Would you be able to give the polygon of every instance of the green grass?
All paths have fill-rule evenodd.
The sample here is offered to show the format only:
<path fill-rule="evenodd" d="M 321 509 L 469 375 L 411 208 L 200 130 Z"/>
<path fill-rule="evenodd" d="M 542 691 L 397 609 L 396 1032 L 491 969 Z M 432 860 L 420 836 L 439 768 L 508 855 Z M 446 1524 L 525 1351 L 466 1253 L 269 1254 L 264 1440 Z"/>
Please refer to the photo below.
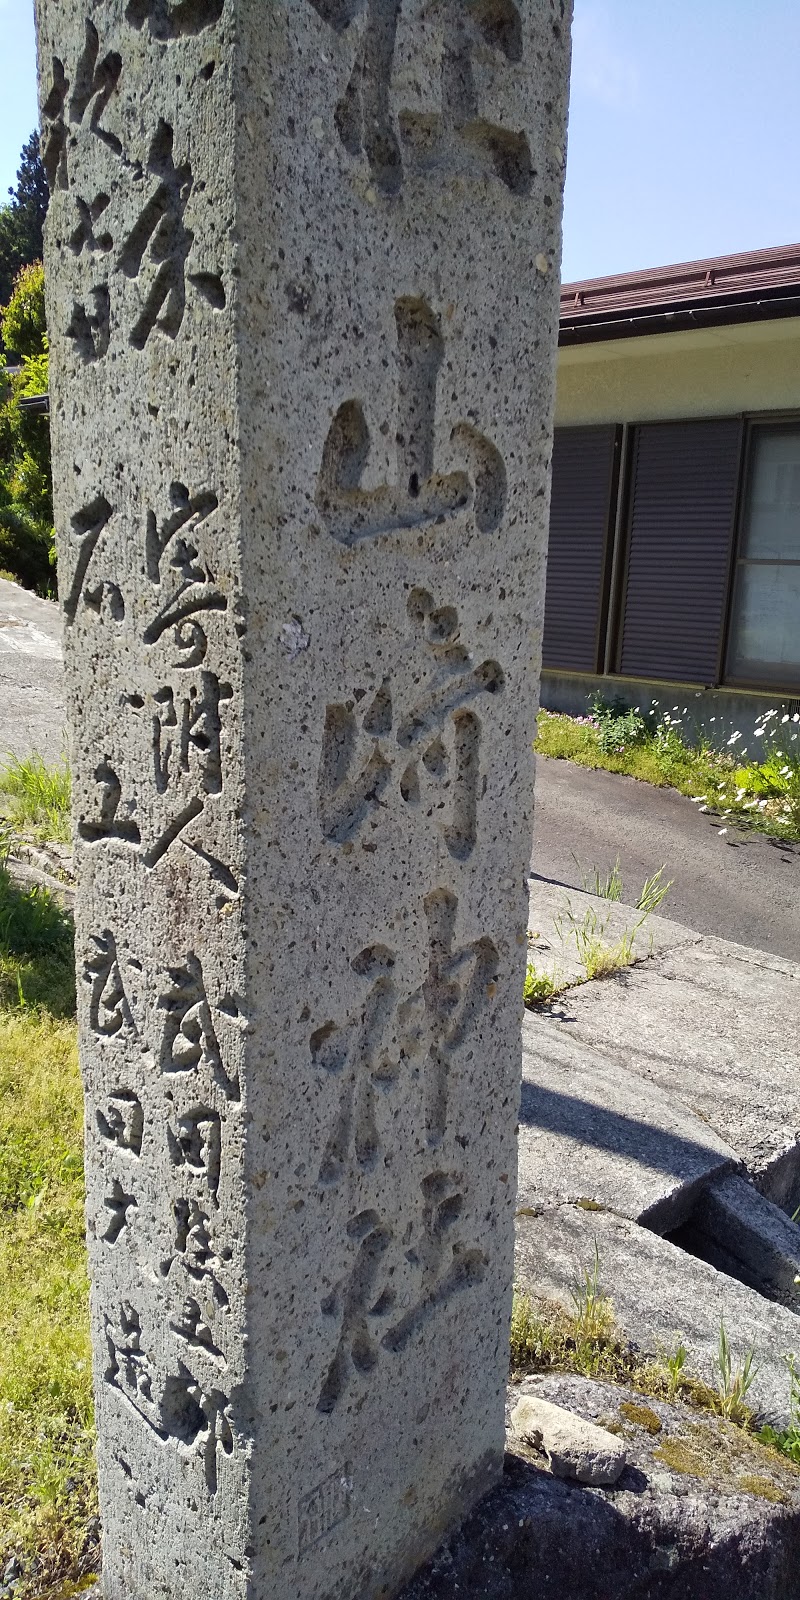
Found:
<path fill-rule="evenodd" d="M 536 752 L 552 758 L 570 760 L 582 766 L 624 774 L 656 786 L 674 788 L 720 816 L 723 825 L 731 823 L 788 840 L 800 840 L 800 744 L 796 727 L 789 723 L 779 726 L 774 715 L 766 720 L 755 760 L 742 764 L 744 754 L 735 736 L 729 751 L 717 751 L 708 744 L 691 745 L 684 740 L 676 719 L 666 717 L 651 726 L 631 713 L 622 718 L 602 711 L 597 716 L 580 718 L 540 711 Z"/>
<path fill-rule="evenodd" d="M 41 1008 L 53 1018 L 60 1019 L 74 1015 L 75 991 L 72 924 L 69 917 L 47 890 L 36 886 L 23 889 L 14 884 L 0 858 L 0 1018 L 10 1011 L 30 1011 L 33 1017 Z"/>
<path fill-rule="evenodd" d="M 12 756 L 0 770 L 0 802 L 6 823 L 12 828 L 41 842 L 70 843 L 71 776 L 66 761 L 49 767 L 38 754 L 21 760 Z"/>
<path fill-rule="evenodd" d="M 0 1277 L 4 1286 L 0 1304 L 0 1574 L 13 1562 L 15 1600 L 66 1595 L 96 1564 L 96 1501 L 87 1282 L 83 1213 L 82 1098 L 75 1037 L 71 926 L 67 917 L 45 890 L 18 890 L 0 865 Z"/>

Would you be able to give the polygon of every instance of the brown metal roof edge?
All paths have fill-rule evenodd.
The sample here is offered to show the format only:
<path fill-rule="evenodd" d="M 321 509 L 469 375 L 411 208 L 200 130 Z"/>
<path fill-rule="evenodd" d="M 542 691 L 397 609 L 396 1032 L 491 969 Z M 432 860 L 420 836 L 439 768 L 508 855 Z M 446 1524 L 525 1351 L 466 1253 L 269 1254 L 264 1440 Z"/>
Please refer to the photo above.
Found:
<path fill-rule="evenodd" d="M 647 307 L 632 309 L 624 312 L 600 314 L 594 318 L 575 320 L 562 316 L 559 329 L 559 348 L 653 334 L 688 331 L 692 329 L 738 325 L 793 317 L 800 318 L 800 285 L 795 292 L 788 294 L 764 295 L 757 299 L 745 297 L 712 303 L 704 302 L 683 303 L 657 310 Z"/>
<path fill-rule="evenodd" d="M 562 330 L 604 326 L 610 331 L 593 337 L 614 337 L 611 328 L 618 323 L 638 319 L 659 318 L 666 312 L 693 311 L 714 307 L 718 313 L 744 306 L 752 307 L 755 315 L 792 314 L 761 310 L 767 301 L 793 299 L 800 294 L 800 243 L 562 285 L 561 294 L 561 322 Z"/>

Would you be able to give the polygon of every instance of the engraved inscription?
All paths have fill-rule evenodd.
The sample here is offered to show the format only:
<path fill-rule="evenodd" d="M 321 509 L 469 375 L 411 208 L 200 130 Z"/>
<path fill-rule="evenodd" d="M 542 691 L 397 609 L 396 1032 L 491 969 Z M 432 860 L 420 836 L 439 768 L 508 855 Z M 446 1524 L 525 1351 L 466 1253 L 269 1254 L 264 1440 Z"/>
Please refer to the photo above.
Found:
<path fill-rule="evenodd" d="M 178 1362 L 178 1376 L 169 1375 L 166 1381 L 161 1408 L 161 1422 L 164 1435 L 175 1438 L 186 1454 L 198 1454 L 203 1458 L 206 1486 L 212 1496 L 218 1487 L 218 1463 L 220 1454 L 231 1457 L 234 1447 L 229 1400 L 219 1389 L 207 1387 L 196 1379 L 183 1362 Z"/>
<path fill-rule="evenodd" d="M 495 944 L 487 937 L 454 949 L 458 899 L 451 891 L 441 887 L 423 900 L 429 935 L 428 975 L 420 988 L 401 1005 L 398 1018 L 401 1027 L 403 1048 L 410 1056 L 422 1055 L 425 1067 L 425 1119 L 428 1144 L 435 1147 L 446 1134 L 450 1074 L 454 1054 L 467 1039 L 496 993 L 499 959 Z"/>
<path fill-rule="evenodd" d="M 97 845 L 113 839 L 141 850 L 141 858 L 148 869 L 155 867 L 186 829 L 202 815 L 208 798 L 221 794 L 223 784 L 220 707 L 232 698 L 233 689 L 210 672 L 201 672 L 196 682 L 186 684 L 178 691 L 168 685 L 146 696 L 127 695 L 126 702 L 136 714 L 144 713 L 148 723 L 152 787 L 139 808 L 134 797 L 123 798 L 122 784 L 108 753 L 93 773 L 98 792 L 96 806 L 88 815 L 81 810 L 77 826 L 78 837 L 86 843 Z M 208 865 L 223 887 L 236 894 L 237 884 L 231 872 L 194 842 L 185 841 Z"/>
<path fill-rule="evenodd" d="M 104 1109 L 98 1108 L 96 1112 L 97 1127 L 103 1139 L 120 1150 L 128 1152 L 137 1158 L 141 1157 L 144 1127 L 144 1112 L 138 1097 L 131 1091 L 119 1088 L 110 1095 Z"/>
<path fill-rule="evenodd" d="M 171 628 L 174 647 L 178 654 L 177 666 L 196 667 L 205 657 L 208 646 L 207 633 L 197 618 L 203 613 L 227 611 L 227 598 L 218 588 L 207 561 L 199 553 L 197 538 L 199 528 L 218 507 L 217 496 L 208 490 L 192 496 L 183 484 L 175 481 L 170 487 L 171 512 L 159 522 L 153 511 L 148 512 L 146 530 L 146 556 L 148 577 L 159 589 L 159 609 L 144 633 L 144 644 L 155 645 Z"/>
<path fill-rule="evenodd" d="M 179 1313 L 174 1316 L 170 1323 L 170 1327 L 175 1335 L 193 1347 L 201 1350 L 214 1360 L 225 1364 L 222 1352 L 215 1343 L 211 1330 L 206 1322 L 197 1300 L 191 1295 L 184 1303 Z"/>
<path fill-rule="evenodd" d="M 225 1309 L 229 1303 L 228 1296 L 217 1275 L 223 1268 L 223 1260 L 216 1252 L 212 1240 L 210 1219 L 207 1213 L 197 1201 L 184 1197 L 174 1203 L 175 1229 L 174 1256 L 162 1264 L 162 1276 L 169 1276 L 173 1261 L 177 1260 L 192 1280 L 203 1285 L 204 1293 L 211 1296 L 218 1309 Z"/>
<path fill-rule="evenodd" d="M 128 801 L 121 815 L 122 784 L 107 755 L 94 771 L 94 778 L 99 790 L 97 814 L 91 817 L 80 816 L 77 826 L 78 836 L 86 843 L 98 843 L 112 838 L 137 847 L 141 842 L 140 828 L 129 813 L 134 804 Z"/>
<path fill-rule="evenodd" d="M 348 1224 L 348 1237 L 359 1245 L 351 1270 L 322 1304 L 322 1315 L 339 1319 L 338 1341 L 319 1394 L 317 1409 L 326 1414 L 334 1410 L 354 1377 L 369 1378 L 376 1368 L 382 1349 L 391 1354 L 401 1353 L 432 1316 L 456 1295 L 483 1281 L 489 1260 L 483 1250 L 463 1244 L 460 1225 L 467 1204 L 460 1175 L 436 1170 L 422 1179 L 420 1220 L 415 1241 L 403 1254 L 418 1283 L 412 1305 L 402 1302 L 408 1308 L 388 1329 L 385 1325 L 397 1307 L 397 1293 L 391 1286 L 395 1271 L 388 1254 L 393 1242 L 393 1232 L 374 1210 L 360 1213 Z"/>
<path fill-rule="evenodd" d="M 332 1412 L 346 1388 L 352 1373 L 370 1374 L 379 1360 L 381 1322 L 392 1309 L 393 1296 L 390 1290 L 379 1288 L 385 1255 L 392 1241 L 392 1233 L 375 1211 L 369 1210 L 358 1214 L 348 1225 L 348 1238 L 359 1243 L 356 1258 L 349 1274 L 322 1303 L 323 1316 L 340 1319 L 340 1329 L 337 1346 L 320 1391 L 317 1409 L 324 1413 Z"/>
<path fill-rule="evenodd" d="M 203 1461 L 206 1486 L 211 1496 L 218 1490 L 218 1457 L 233 1455 L 234 1439 L 229 1399 L 221 1390 L 199 1381 L 183 1361 L 179 1361 L 177 1373 L 170 1373 L 160 1384 L 150 1359 L 142 1347 L 142 1332 L 139 1314 L 129 1303 L 123 1303 L 118 1321 L 105 1317 L 107 1364 L 104 1375 L 105 1382 L 119 1393 L 162 1442 L 172 1441 L 184 1456 L 199 1455 Z"/>
<path fill-rule="evenodd" d="M 122 60 L 117 52 L 109 52 L 101 58 L 98 32 L 93 23 L 86 18 L 84 46 L 77 64 L 71 94 L 64 64 L 58 57 L 53 57 L 51 83 L 42 107 L 43 127 L 43 160 L 50 190 L 65 189 L 69 186 L 68 157 L 69 129 L 83 123 L 88 111 L 88 129 L 118 155 L 122 152 L 118 137 L 102 125 L 101 118 L 118 84 L 122 69 Z"/>
<path fill-rule="evenodd" d="M 230 1100 L 240 1099 L 238 1076 L 231 1078 L 224 1069 L 220 1047 L 214 1027 L 199 958 L 189 954 L 184 965 L 169 969 L 170 987 L 159 999 L 159 1006 L 166 1014 L 161 1053 L 161 1071 L 167 1074 L 191 1073 L 203 1068 L 220 1085 Z"/>
<path fill-rule="evenodd" d="M 335 1077 L 341 1085 L 339 1103 L 332 1132 L 327 1142 L 319 1172 L 319 1181 L 324 1184 L 335 1183 L 343 1176 L 353 1155 L 362 1169 L 372 1168 L 378 1158 L 381 1147 L 376 1114 L 376 1094 L 379 1089 L 386 1091 L 396 1080 L 399 1069 L 399 1058 L 394 1058 L 384 1046 L 385 1036 L 396 1007 L 395 990 L 392 975 L 394 956 L 385 946 L 378 945 L 364 950 L 351 962 L 353 970 L 372 984 L 362 1007 L 344 1024 L 327 1023 L 313 1034 L 310 1041 L 312 1058 L 316 1066 Z"/>
<path fill-rule="evenodd" d="M 114 1246 L 128 1225 L 128 1212 L 138 1207 L 134 1197 L 126 1193 L 118 1179 L 113 1179 L 111 1193 L 104 1199 L 104 1207 L 110 1215 L 101 1236 L 109 1245 Z"/>
<path fill-rule="evenodd" d="M 220 683 L 213 673 L 202 672 L 198 683 L 190 685 L 179 697 L 169 685 L 152 696 L 152 739 L 155 788 L 162 795 L 184 775 L 195 774 L 206 795 L 221 793 L 222 775 L 220 702 L 230 700 L 233 692 L 230 685 Z"/>
<path fill-rule="evenodd" d="M 170 338 L 175 338 L 183 320 L 186 298 L 186 263 L 194 237 L 184 224 L 185 207 L 192 189 L 191 167 L 187 161 L 176 169 L 173 157 L 173 129 L 161 118 L 151 144 L 147 165 L 157 184 L 120 252 L 118 264 L 128 278 L 139 279 L 148 254 L 152 272 L 141 313 L 129 335 L 130 344 L 141 351 L 156 326 Z"/>
<path fill-rule="evenodd" d="M 153 38 L 163 41 L 170 41 L 178 38 L 197 35 L 220 20 L 224 7 L 224 0 L 130 0 L 125 12 L 127 22 L 139 31 L 147 24 Z"/>
<path fill-rule="evenodd" d="M 298 1555 L 302 1555 L 349 1516 L 351 1508 L 352 1483 L 348 1469 L 332 1474 L 312 1491 L 300 1499 L 298 1506 Z"/>
<path fill-rule="evenodd" d="M 94 947 L 84 962 L 84 978 L 91 988 L 89 1015 L 91 1028 L 95 1034 L 103 1038 L 112 1038 L 125 1029 L 133 1029 L 134 1025 L 121 974 L 115 941 L 110 931 L 106 930 L 100 935 L 94 935 L 90 941 Z"/>
<path fill-rule="evenodd" d="M 477 666 L 461 642 L 459 616 L 454 607 L 437 607 L 426 590 L 413 590 L 407 607 L 430 663 L 430 674 L 419 697 L 397 715 L 388 679 L 368 703 L 358 723 L 353 703 L 327 706 L 318 779 L 318 813 L 324 835 L 339 844 L 358 836 L 371 811 L 385 804 L 385 789 L 394 777 L 403 803 L 413 808 L 424 804 L 429 816 L 449 804 L 449 817 L 443 823 L 443 836 L 453 858 L 467 860 L 477 841 L 478 802 L 481 790 L 480 765 L 481 720 L 474 711 L 465 709 L 471 702 L 502 692 L 505 677 L 498 663 L 487 659 Z"/>
<path fill-rule="evenodd" d="M 203 1105 L 177 1118 L 176 1126 L 167 1125 L 167 1139 L 171 1161 L 176 1168 L 184 1167 L 201 1181 L 215 1205 L 220 1175 L 221 1145 L 221 1124 L 219 1114 Z"/>
<path fill-rule="evenodd" d="M 360 29 L 351 77 L 334 115 L 340 141 L 351 156 L 365 155 L 374 184 L 386 195 L 396 194 L 403 184 L 404 164 L 421 168 L 464 166 L 471 172 L 496 176 L 513 194 L 529 194 L 534 173 L 527 134 L 492 123 L 481 114 L 473 64 L 475 55 L 489 53 L 512 65 L 521 62 L 523 51 L 522 22 L 518 6 L 511 0 L 440 0 L 442 39 L 440 111 L 427 114 L 401 109 L 395 122 L 391 107 L 391 88 L 398 22 L 403 0 L 309 0 L 319 15 L 338 34 L 344 33 L 366 9 L 366 18 Z"/>
<path fill-rule="evenodd" d="M 110 296 L 108 286 L 103 284 L 89 290 L 94 309 L 87 308 L 86 302 L 74 301 L 72 314 L 65 333 L 73 340 L 81 360 L 88 364 L 101 359 L 107 352 L 110 340 Z"/>
<path fill-rule="evenodd" d="M 107 1314 L 104 1319 L 108 1361 L 104 1376 L 107 1383 L 116 1388 L 143 1418 L 152 1426 L 156 1426 L 157 1410 L 153 1397 L 154 1374 L 149 1358 L 142 1348 L 142 1333 L 139 1315 L 130 1302 L 122 1302 L 118 1319 L 112 1320 Z"/>
<path fill-rule="evenodd" d="M 113 514 L 113 509 L 104 495 L 100 495 L 71 518 L 69 549 L 77 553 L 71 581 L 63 602 L 63 607 L 68 627 L 73 624 L 89 568 L 101 538 Z"/>
<path fill-rule="evenodd" d="M 423 299 L 404 298 L 397 301 L 395 311 L 398 356 L 397 459 L 396 482 L 369 489 L 361 486 L 370 448 L 370 433 L 361 403 L 355 398 L 342 403 L 335 415 L 325 443 L 316 494 L 317 505 L 332 536 L 345 545 L 425 524 L 438 524 L 469 509 L 481 533 L 492 533 L 498 526 L 504 512 L 507 488 L 504 462 L 494 444 L 466 420 L 452 429 L 451 442 L 457 455 L 466 462 L 466 469 L 444 474 L 437 471 L 434 457 L 437 380 L 445 353 L 439 318 Z"/>
<path fill-rule="evenodd" d="M 417 1301 L 383 1337 L 382 1346 L 393 1353 L 402 1350 L 430 1317 L 456 1294 L 483 1279 L 487 1264 L 486 1254 L 477 1248 L 466 1248 L 454 1234 L 464 1208 L 465 1199 L 460 1187 L 461 1179 L 457 1174 L 434 1172 L 424 1178 L 421 1185 L 423 1200 L 421 1237 L 418 1247 L 407 1252 L 407 1261 L 421 1269 L 420 1295 Z"/>

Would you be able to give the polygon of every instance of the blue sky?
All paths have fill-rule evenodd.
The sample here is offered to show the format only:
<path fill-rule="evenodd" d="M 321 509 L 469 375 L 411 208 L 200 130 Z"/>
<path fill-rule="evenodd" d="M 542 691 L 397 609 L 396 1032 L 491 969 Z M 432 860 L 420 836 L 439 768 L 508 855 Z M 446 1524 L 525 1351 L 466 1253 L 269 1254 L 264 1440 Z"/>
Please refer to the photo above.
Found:
<path fill-rule="evenodd" d="M 564 278 L 569 280 L 800 240 L 800 91 L 800 0 L 575 0 L 574 57 L 565 217 Z M 0 108 L 0 198 L 14 181 L 20 148 L 36 121 L 32 0 L 0 0 L 0 38 L 3 44 L 3 93 Z"/>

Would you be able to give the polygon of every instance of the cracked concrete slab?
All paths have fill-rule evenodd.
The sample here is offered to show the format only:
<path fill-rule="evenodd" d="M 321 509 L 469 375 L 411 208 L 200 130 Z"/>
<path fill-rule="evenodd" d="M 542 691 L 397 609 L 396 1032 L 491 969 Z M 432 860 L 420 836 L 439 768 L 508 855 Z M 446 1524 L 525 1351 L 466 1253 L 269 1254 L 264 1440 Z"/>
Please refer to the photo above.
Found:
<path fill-rule="evenodd" d="M 705 1183 L 738 1164 L 737 1153 L 675 1095 L 588 1046 L 546 1011 L 527 1012 L 523 1024 L 523 1061 L 519 1147 L 519 1206 L 538 1206 L 581 1199 L 599 1202 L 662 1233 L 681 1225 L 689 1216 Z"/>
<path fill-rule="evenodd" d="M 573 1310 L 571 1291 L 581 1279 L 584 1268 L 592 1269 L 596 1245 L 599 1259 L 601 1286 L 610 1296 L 618 1329 L 643 1352 L 658 1357 L 672 1352 L 680 1339 L 688 1351 L 686 1369 L 716 1389 L 720 1323 L 724 1322 L 736 1369 L 753 1349 L 757 1368 L 748 1401 L 756 1412 L 777 1426 L 786 1426 L 790 1412 L 790 1377 L 785 1357 L 800 1354 L 800 1317 L 630 1220 L 607 1212 L 589 1212 L 564 1204 L 536 1216 L 517 1217 L 516 1279 L 520 1288 L 535 1297 L 553 1299 Z"/>
<path fill-rule="evenodd" d="M 578 1054 L 584 1049 L 607 1064 L 609 1071 L 622 1070 L 669 1096 L 707 1126 L 711 1136 L 732 1147 L 760 1189 L 772 1200 L 793 1211 L 800 1197 L 800 1075 L 797 1070 L 797 1040 L 800 1035 L 800 969 L 789 962 L 721 940 L 703 939 L 674 944 L 647 962 L 570 991 L 551 1007 L 556 1029 Z"/>
<path fill-rule="evenodd" d="M 675 947 L 697 943 L 702 936 L 666 918 L 653 914 L 643 918 L 641 912 L 630 906 L 534 877 L 529 884 L 529 958 L 538 971 L 546 973 L 558 985 L 586 982 L 587 974 L 581 952 L 584 941 L 595 939 L 612 948 L 626 937 L 631 936 L 634 961 L 641 962 Z"/>
<path fill-rule="evenodd" d="M 800 1308 L 800 1226 L 744 1179 L 733 1172 L 713 1181 L 704 1191 L 685 1226 L 673 1240 L 716 1267 L 798 1313 Z"/>

